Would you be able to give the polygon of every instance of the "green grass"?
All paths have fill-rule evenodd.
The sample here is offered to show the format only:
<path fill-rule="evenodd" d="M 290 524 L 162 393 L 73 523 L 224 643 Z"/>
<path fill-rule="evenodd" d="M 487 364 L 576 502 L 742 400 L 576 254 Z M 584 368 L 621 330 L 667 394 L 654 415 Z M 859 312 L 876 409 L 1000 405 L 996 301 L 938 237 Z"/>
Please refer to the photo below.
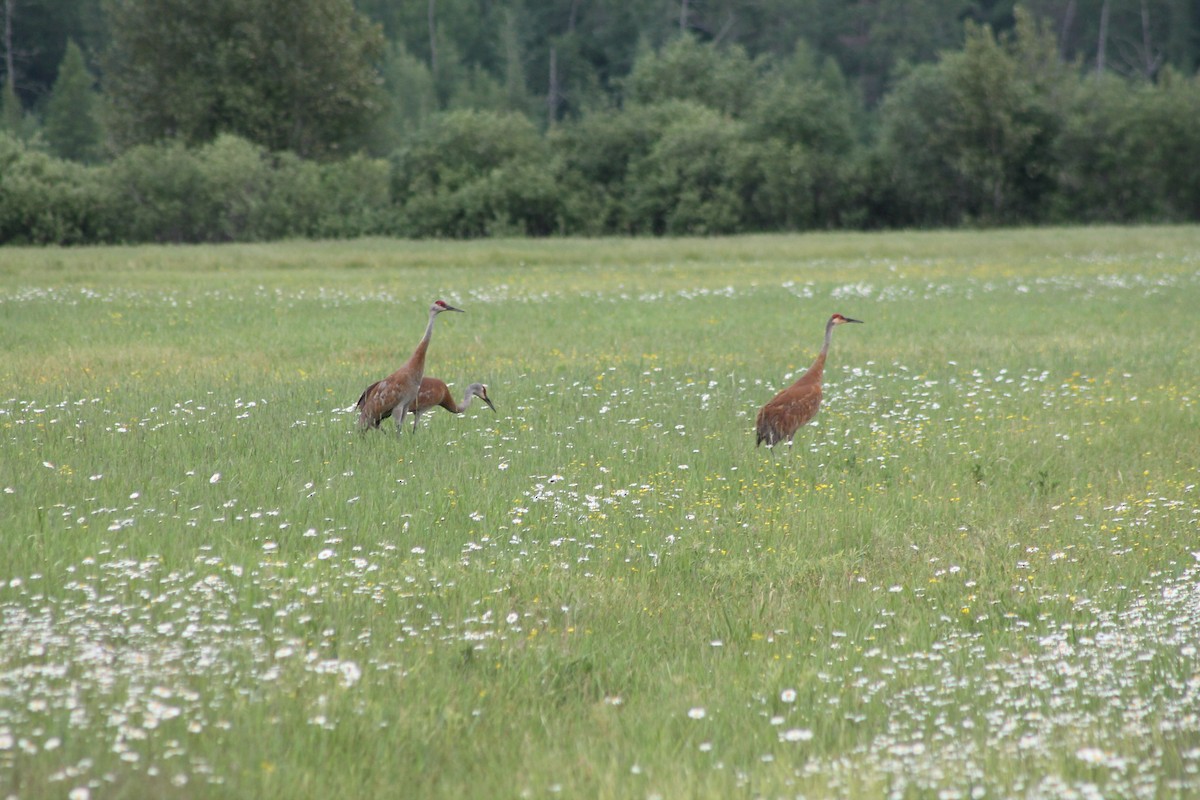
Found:
<path fill-rule="evenodd" d="M 0 797 L 277 797 L 814 797 L 1193 796 L 1200 788 L 1198 545 L 1200 228 L 1096 229 L 677 240 L 293 243 L 229 247 L 5 250 L 0 268 L 0 520 Z M 350 408 L 364 386 L 402 364 L 421 335 L 429 302 L 440 296 L 468 313 L 439 317 L 426 369 L 460 393 L 470 381 L 486 382 L 499 414 L 478 403 L 463 417 L 429 413 L 417 433 L 357 432 Z M 835 331 L 821 416 L 788 447 L 754 448 L 755 411 L 811 362 L 832 311 L 866 321 Z"/>

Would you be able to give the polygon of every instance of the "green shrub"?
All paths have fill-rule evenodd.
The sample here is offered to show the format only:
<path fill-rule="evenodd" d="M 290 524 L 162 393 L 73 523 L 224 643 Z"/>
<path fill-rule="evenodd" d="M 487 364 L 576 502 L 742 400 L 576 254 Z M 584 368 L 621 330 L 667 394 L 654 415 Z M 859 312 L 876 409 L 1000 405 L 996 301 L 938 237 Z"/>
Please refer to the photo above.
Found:
<path fill-rule="evenodd" d="M 674 100 L 692 101 L 727 114 L 741 115 L 754 100 L 754 90 L 758 84 L 755 65 L 740 46 L 723 47 L 700 42 L 691 36 L 681 36 L 671 41 L 658 51 L 645 53 L 637 59 L 630 74 L 623 82 L 628 103 L 642 105 L 654 105 Z"/>
<path fill-rule="evenodd" d="M 437 116 L 415 136 L 413 140 L 392 157 L 392 194 L 400 210 L 399 232 L 420 237 L 477 237 L 502 233 L 548 234 L 558 229 L 560 197 L 553 178 L 555 170 L 544 140 L 526 117 L 515 113 L 468 111 L 454 111 Z"/>
<path fill-rule="evenodd" d="M 316 211 L 313 227 L 303 232 L 323 238 L 343 238 L 394 233 L 395 224 L 390 195 L 391 172 L 389 162 L 357 155 L 343 160 L 319 165 L 318 197 L 308 199 Z"/>
<path fill-rule="evenodd" d="M 610 109 L 597 110 L 558 127 L 548 139 L 561 165 L 561 185 L 565 193 L 566 218 L 581 232 L 596 235 L 603 233 L 628 233 L 639 228 L 626 207 L 630 166 L 649 155 L 677 104 L 668 103 L 658 106 L 630 105 L 619 111 Z"/>
<path fill-rule="evenodd" d="M 61 160 L 30 148 L 8 135 L 0 132 L 0 244 L 82 244 L 106 240 L 108 232 L 103 213 L 102 184 L 98 177 L 100 173 L 73 162 Z"/>
<path fill-rule="evenodd" d="M 188 242 L 209 240 L 205 224 L 209 216 L 204 209 L 204 179 L 196 154 L 181 143 L 171 143 L 139 146 L 127 151 L 112 164 L 109 179 L 117 238 L 129 242 Z"/>
<path fill-rule="evenodd" d="M 627 228 L 633 232 L 657 234 L 717 234 L 738 232 L 743 226 L 745 164 L 751 163 L 750 151 L 744 149 L 743 124 L 706 107 L 688 103 L 678 103 L 662 117 L 666 122 L 659 136 L 647 153 L 631 163 L 628 178 Z"/>
<path fill-rule="evenodd" d="M 197 231 L 197 236 L 208 241 L 246 241 L 280 237 L 291 233 L 286 227 L 274 224 L 266 213 L 265 200 L 272 192 L 274 173 L 268 154 L 264 149 L 242 138 L 225 134 L 194 152 L 201 179 L 201 191 L 196 200 L 205 216 L 201 221 L 204 231 Z"/>
<path fill-rule="evenodd" d="M 1200 124 L 1200 74 L 1187 78 L 1168 68 L 1161 74 L 1153 92 L 1149 95 L 1144 114 L 1145 135 L 1142 143 L 1154 184 L 1160 187 L 1165 206 L 1172 220 L 1200 220 Z"/>
<path fill-rule="evenodd" d="M 256 241 L 300 236 L 337 238 L 387 232 L 386 223 L 390 212 L 388 163 L 357 156 L 324 164 L 303 160 L 290 153 L 273 154 L 241 137 L 224 135 L 207 145 L 190 151 L 176 142 L 133 148 L 114 163 L 109 179 L 120 239 L 128 241 L 185 242 Z"/>

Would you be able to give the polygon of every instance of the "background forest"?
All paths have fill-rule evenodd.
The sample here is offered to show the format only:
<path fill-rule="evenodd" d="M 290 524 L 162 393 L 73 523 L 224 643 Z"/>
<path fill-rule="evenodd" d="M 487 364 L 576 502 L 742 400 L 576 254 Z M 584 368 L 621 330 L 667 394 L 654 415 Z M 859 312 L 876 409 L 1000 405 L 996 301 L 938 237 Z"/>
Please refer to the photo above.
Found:
<path fill-rule="evenodd" d="M 924 0 L 301 0 L 3 0 L 0 122 L 0 244 L 249 241 L 290 237 L 695 234 L 821 229 L 1200 220 L 1200 5 L 1190 0 Z"/>

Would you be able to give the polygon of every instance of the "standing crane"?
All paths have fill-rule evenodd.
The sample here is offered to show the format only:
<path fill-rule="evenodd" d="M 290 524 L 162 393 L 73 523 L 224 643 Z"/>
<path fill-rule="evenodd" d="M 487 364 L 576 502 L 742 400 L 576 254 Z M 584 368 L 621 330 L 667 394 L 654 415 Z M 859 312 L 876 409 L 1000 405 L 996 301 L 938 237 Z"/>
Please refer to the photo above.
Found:
<path fill-rule="evenodd" d="M 793 384 L 780 392 L 758 411 L 756 425 L 757 435 L 756 446 L 765 443 L 770 447 L 785 439 L 790 442 L 798 429 L 812 420 L 818 412 L 822 398 L 822 383 L 823 371 L 834 327 L 846 323 L 860 323 L 862 321 L 845 317 L 835 312 L 826 325 L 824 343 L 820 352 L 808 370 Z"/>
<path fill-rule="evenodd" d="M 431 377 L 423 377 L 421 383 L 416 404 L 412 411 L 414 415 L 413 431 L 415 432 L 421 413 L 435 407 L 442 407 L 454 414 L 464 414 L 474 398 L 479 397 L 495 412 L 495 408 L 487 393 L 487 386 L 480 383 L 474 383 L 468 386 L 462 402 L 456 404 L 447 385 L 439 379 Z M 392 412 L 388 411 L 381 417 L 380 422 L 391 416 Z M 368 394 L 378 384 L 373 384 L 364 394 Z"/>
<path fill-rule="evenodd" d="M 378 428 L 383 419 L 396 414 L 397 433 L 401 431 L 406 414 L 415 409 L 423 375 L 426 354 L 437 315 L 445 311 L 462 312 L 438 299 L 430 306 L 428 323 L 423 337 L 406 363 L 392 374 L 368 387 L 358 399 L 356 406 L 360 413 L 358 423 L 360 428 Z"/>

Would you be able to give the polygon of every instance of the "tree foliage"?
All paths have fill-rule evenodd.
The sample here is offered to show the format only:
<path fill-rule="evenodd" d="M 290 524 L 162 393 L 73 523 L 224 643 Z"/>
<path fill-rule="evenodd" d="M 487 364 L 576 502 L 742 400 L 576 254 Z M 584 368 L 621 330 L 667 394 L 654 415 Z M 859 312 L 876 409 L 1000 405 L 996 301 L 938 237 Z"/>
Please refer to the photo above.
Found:
<path fill-rule="evenodd" d="M 108 236 L 105 217 L 107 210 L 103 189 L 103 171 L 55 158 L 32 149 L 14 137 L 0 131 L 0 243 L 31 244 L 80 244 L 106 240 Z"/>
<path fill-rule="evenodd" d="M 44 126 L 44 133 L 51 150 L 54 154 L 66 159 L 84 162 L 96 161 L 100 156 L 102 132 L 98 115 L 98 98 L 94 89 L 95 80 L 85 62 L 81 49 L 73 42 L 69 43 L 52 92 L 47 103 Z"/>
<path fill-rule="evenodd" d="M 123 146 L 173 137 L 187 144 L 205 143 L 221 133 L 235 133 L 271 149 L 292 151 L 303 156 L 322 156 L 356 144 L 378 109 L 375 63 L 384 45 L 379 30 L 353 9 L 349 0 L 211 0 L 202 4 L 184 0 L 109 0 L 106 6 L 112 38 L 105 60 L 106 91 L 113 108 L 112 132 Z"/>
<path fill-rule="evenodd" d="M 1023 73 L 1019 59 L 985 27 L 969 26 L 964 50 L 947 55 L 936 64 L 922 66 L 900 81 L 881 111 L 881 148 L 885 162 L 891 165 L 895 194 L 907 199 L 908 206 L 895 222 L 903 224 L 924 221 L 947 225 L 970 221 L 1004 223 L 1034 220 L 1045 195 L 1050 192 L 1053 168 L 1050 150 L 1059 122 L 1047 100 L 1048 86 L 1038 84 L 1035 75 Z"/>
<path fill-rule="evenodd" d="M 645 105 L 671 100 L 690 100 L 720 112 L 737 116 L 745 112 L 757 76 L 753 65 L 741 47 L 721 48 L 705 45 L 690 36 L 681 36 L 671 41 L 658 52 L 648 52 L 636 62 L 625 84 L 625 100 Z"/>
<path fill-rule="evenodd" d="M 546 168 L 546 153 L 543 140 L 525 116 L 509 112 L 454 111 L 439 116 L 393 157 L 393 192 L 398 201 L 403 228 L 419 236 L 471 237 L 503 233 L 545 235 L 559 230 L 558 191 L 551 170 Z"/>

